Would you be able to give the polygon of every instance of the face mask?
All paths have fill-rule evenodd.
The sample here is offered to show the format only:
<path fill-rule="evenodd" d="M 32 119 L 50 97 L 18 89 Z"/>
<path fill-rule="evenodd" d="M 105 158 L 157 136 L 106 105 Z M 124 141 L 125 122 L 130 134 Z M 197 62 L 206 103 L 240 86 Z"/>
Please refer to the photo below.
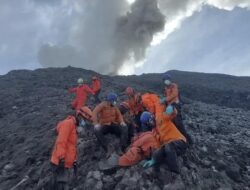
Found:
<path fill-rule="evenodd" d="M 164 83 L 167 87 L 168 86 L 171 84 L 171 81 L 169 80 L 165 80 Z"/>

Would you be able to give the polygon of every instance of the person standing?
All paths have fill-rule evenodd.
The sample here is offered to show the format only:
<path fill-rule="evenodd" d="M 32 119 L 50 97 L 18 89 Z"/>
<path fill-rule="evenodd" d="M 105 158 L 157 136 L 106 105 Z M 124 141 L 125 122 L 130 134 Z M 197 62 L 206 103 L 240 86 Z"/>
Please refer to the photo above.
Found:
<path fill-rule="evenodd" d="M 71 104 L 73 110 L 74 108 L 76 111 L 80 109 L 80 108 L 84 106 L 87 100 L 88 94 L 92 94 L 93 95 L 95 94 L 91 88 L 86 84 L 84 84 L 84 82 L 82 78 L 79 78 L 77 81 L 78 85 L 77 87 L 71 88 L 68 90 L 70 93 L 75 93 L 76 95 L 75 99 L 73 100 Z"/>

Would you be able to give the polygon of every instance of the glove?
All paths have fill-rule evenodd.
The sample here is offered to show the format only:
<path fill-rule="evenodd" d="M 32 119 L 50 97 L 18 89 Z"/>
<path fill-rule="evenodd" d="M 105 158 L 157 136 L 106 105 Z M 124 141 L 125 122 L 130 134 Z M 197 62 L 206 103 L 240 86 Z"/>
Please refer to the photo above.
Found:
<path fill-rule="evenodd" d="M 160 100 L 160 104 L 165 104 L 166 102 L 166 97 L 161 97 Z"/>
<path fill-rule="evenodd" d="M 148 168 L 154 165 L 155 163 L 155 161 L 152 157 L 152 159 L 147 161 L 143 164 L 143 168 Z"/>
<path fill-rule="evenodd" d="M 121 122 L 120 124 L 122 127 L 126 127 L 127 126 L 125 122 Z"/>
<path fill-rule="evenodd" d="M 171 105 L 169 105 L 169 107 L 168 105 L 165 111 L 165 112 L 167 115 L 171 115 L 174 111 L 174 107 Z"/>
<path fill-rule="evenodd" d="M 64 159 L 60 159 L 59 162 L 58 168 L 64 169 L 65 167 L 65 160 Z"/>

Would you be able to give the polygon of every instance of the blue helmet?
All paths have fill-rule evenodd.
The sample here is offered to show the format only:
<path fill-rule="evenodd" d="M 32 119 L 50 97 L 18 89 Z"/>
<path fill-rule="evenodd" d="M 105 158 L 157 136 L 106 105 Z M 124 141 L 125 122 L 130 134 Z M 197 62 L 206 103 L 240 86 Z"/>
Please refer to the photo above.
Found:
<path fill-rule="evenodd" d="M 164 81 L 167 80 L 171 81 L 172 78 L 171 77 L 168 73 L 164 73 L 162 76 L 162 80 Z"/>
<path fill-rule="evenodd" d="M 150 122 L 153 118 L 153 116 L 150 112 L 146 111 L 145 111 L 141 114 L 140 118 L 140 122 L 143 124 L 146 124 Z"/>
<path fill-rule="evenodd" d="M 107 96 L 107 101 L 112 102 L 118 101 L 117 100 L 117 94 L 112 92 L 110 92 Z"/>

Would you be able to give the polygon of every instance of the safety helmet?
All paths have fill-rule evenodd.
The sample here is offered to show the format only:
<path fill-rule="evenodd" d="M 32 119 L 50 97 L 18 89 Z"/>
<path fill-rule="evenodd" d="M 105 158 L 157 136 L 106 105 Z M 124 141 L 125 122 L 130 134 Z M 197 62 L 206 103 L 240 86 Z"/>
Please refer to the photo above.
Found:
<path fill-rule="evenodd" d="M 117 94 L 112 92 L 110 92 L 107 96 L 106 100 L 110 102 L 116 102 L 117 100 Z"/>
<path fill-rule="evenodd" d="M 82 78 L 79 78 L 77 81 L 78 84 L 83 84 L 84 82 Z"/>
<path fill-rule="evenodd" d="M 78 110 L 77 111 L 77 116 L 83 117 L 82 118 L 90 121 L 92 118 L 92 111 L 86 106 L 84 106 Z"/>
<path fill-rule="evenodd" d="M 143 124 L 147 124 L 150 123 L 153 119 L 154 118 L 152 114 L 150 112 L 146 111 L 145 111 L 141 114 L 140 118 L 140 122 Z"/>
<path fill-rule="evenodd" d="M 125 94 L 129 96 L 130 96 L 134 95 L 134 91 L 132 87 L 127 87 L 125 91 Z"/>

